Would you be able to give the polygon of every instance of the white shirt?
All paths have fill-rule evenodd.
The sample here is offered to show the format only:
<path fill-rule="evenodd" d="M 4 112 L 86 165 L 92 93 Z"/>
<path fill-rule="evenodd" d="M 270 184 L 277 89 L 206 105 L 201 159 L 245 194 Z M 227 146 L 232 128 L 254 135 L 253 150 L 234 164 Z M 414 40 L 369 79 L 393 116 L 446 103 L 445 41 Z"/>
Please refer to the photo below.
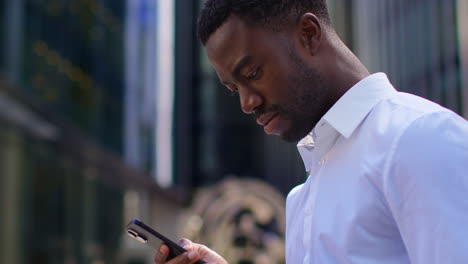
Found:
<path fill-rule="evenodd" d="M 305 183 L 294 188 L 288 195 L 286 207 L 286 263 L 291 264 L 307 263 L 328 264 L 407 264 L 468 264 L 468 122 L 451 111 L 420 97 L 396 91 L 383 73 L 378 73 L 364 79 L 350 89 L 326 114 L 308 136 L 299 142 L 298 147 L 306 168 L 310 175 Z"/>

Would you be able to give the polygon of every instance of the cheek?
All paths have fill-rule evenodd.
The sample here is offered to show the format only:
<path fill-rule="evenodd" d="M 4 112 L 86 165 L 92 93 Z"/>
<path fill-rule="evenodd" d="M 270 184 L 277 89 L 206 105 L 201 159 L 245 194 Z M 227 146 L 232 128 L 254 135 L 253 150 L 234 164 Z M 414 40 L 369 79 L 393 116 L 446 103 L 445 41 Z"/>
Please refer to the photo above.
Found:
<path fill-rule="evenodd" d="M 264 72 L 264 82 L 262 82 L 260 89 L 262 90 L 265 96 L 267 101 L 272 101 L 268 104 L 281 104 L 288 96 L 290 88 L 290 84 L 288 80 L 288 74 L 289 74 L 286 70 L 281 67 L 271 67 L 269 70 Z"/>

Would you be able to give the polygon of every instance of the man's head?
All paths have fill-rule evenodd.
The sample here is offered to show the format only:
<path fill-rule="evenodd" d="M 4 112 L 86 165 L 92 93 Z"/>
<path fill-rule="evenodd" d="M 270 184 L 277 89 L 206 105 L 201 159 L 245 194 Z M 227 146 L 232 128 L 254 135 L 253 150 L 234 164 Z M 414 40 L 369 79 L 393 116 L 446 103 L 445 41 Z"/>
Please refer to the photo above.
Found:
<path fill-rule="evenodd" d="M 255 114 L 258 122 L 268 134 L 278 134 L 286 141 L 295 142 L 307 135 L 334 102 L 328 78 L 330 65 L 325 36 L 331 27 L 325 0 L 207 0 L 198 20 L 198 36 L 206 48 L 208 56 L 222 82 L 230 90 L 239 94 L 242 110 L 248 114 Z"/>
<path fill-rule="evenodd" d="M 251 24 L 258 24 L 274 30 L 281 30 L 288 21 L 299 19 L 302 14 L 309 12 L 313 13 L 325 23 L 330 24 L 330 20 L 327 7 L 326 0 L 207 0 L 200 14 L 198 22 L 198 36 L 201 41 L 205 45 L 209 37 L 220 27 L 226 22 L 232 14 Z"/>

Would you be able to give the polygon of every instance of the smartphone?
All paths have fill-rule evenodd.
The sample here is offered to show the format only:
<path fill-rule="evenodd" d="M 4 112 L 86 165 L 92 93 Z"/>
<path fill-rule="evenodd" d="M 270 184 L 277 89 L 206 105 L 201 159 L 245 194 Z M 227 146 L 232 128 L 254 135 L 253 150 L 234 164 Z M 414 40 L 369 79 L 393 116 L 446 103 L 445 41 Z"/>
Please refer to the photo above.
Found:
<path fill-rule="evenodd" d="M 151 246 L 155 249 L 159 249 L 159 246 L 162 242 L 167 245 L 170 250 L 169 257 L 168 255 L 168 260 L 173 258 L 187 251 L 176 243 L 161 234 L 138 219 L 133 219 L 126 227 L 128 235 L 136 240 L 141 243 L 147 244 Z M 207 262 L 200 260 L 195 263 L 198 264 L 203 264 Z"/>

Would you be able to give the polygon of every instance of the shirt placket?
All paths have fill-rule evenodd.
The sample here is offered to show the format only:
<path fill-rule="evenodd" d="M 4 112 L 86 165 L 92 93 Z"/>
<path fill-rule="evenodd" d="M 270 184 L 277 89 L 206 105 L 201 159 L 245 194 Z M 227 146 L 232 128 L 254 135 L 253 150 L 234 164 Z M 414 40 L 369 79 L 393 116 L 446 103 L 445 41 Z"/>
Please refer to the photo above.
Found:
<path fill-rule="evenodd" d="M 312 237 L 313 239 L 314 214 L 318 196 L 318 187 L 319 187 L 322 169 L 326 162 L 326 153 L 330 150 L 331 146 L 330 142 L 324 142 L 321 144 L 315 145 L 313 149 L 310 150 L 314 160 L 311 171 L 311 180 L 309 188 L 309 196 L 304 208 L 303 237 L 303 243 L 306 253 L 303 262 L 305 264 L 315 263 L 312 257 L 313 252 L 312 250 L 314 247 Z M 317 142 L 317 134 L 312 130 L 312 135 L 314 142 Z M 320 128 L 326 132 L 324 124 L 320 124 Z M 326 137 L 321 140 L 332 140 Z"/>
<path fill-rule="evenodd" d="M 313 263 L 311 253 L 312 255 L 313 243 L 312 238 L 313 228 L 314 220 L 313 222 L 315 208 L 317 200 L 317 193 L 320 176 L 320 172 L 321 170 L 320 165 L 315 171 L 316 176 L 313 179 L 309 187 L 310 194 L 304 208 L 304 214 L 303 231 L 304 229 L 303 238 L 303 243 L 305 250 L 306 248 L 306 253 L 303 262 L 305 264 Z"/>

